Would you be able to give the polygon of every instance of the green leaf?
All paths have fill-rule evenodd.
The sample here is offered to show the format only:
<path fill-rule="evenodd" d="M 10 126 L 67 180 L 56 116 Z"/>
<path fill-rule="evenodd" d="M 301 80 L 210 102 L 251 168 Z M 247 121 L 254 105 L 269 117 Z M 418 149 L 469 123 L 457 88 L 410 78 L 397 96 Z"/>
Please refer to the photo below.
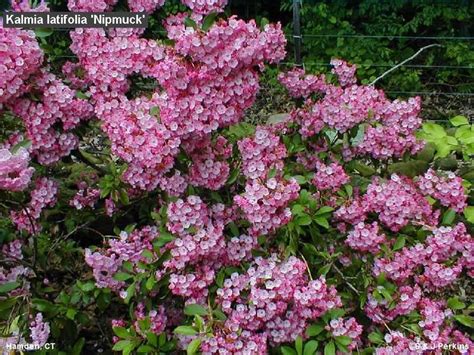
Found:
<path fill-rule="evenodd" d="M 438 140 L 436 145 L 437 149 L 436 158 L 442 158 L 446 157 L 450 154 L 453 149 L 453 147 L 448 144 L 446 139 L 443 138 Z"/>
<path fill-rule="evenodd" d="M 221 310 L 217 309 L 213 311 L 213 315 L 214 315 L 216 319 L 223 321 L 224 321 L 228 318 L 227 317 Z"/>
<path fill-rule="evenodd" d="M 187 17 L 184 22 L 184 23 L 186 27 L 190 27 L 195 29 L 199 28 L 198 27 L 195 21 L 188 17 Z"/>
<path fill-rule="evenodd" d="M 376 170 L 372 167 L 368 165 L 356 161 L 352 164 L 354 164 L 354 168 L 364 177 L 369 177 L 375 174 L 376 172 Z"/>
<path fill-rule="evenodd" d="M 459 115 L 450 119 L 451 124 L 456 127 L 464 125 L 468 125 L 469 123 L 468 119 L 464 116 Z"/>
<path fill-rule="evenodd" d="M 151 261 L 154 257 L 154 255 L 150 250 L 146 249 L 142 252 L 142 256 L 148 259 L 151 259 Z"/>
<path fill-rule="evenodd" d="M 191 355 L 196 354 L 196 353 L 200 347 L 201 343 L 201 339 L 197 338 L 190 342 L 190 343 L 187 348 L 187 355 Z"/>
<path fill-rule="evenodd" d="M 234 169 L 233 169 L 226 183 L 226 185 L 232 185 L 237 179 L 240 173 L 240 169 L 236 168 Z"/>
<path fill-rule="evenodd" d="M 84 93 L 80 91 L 76 91 L 76 92 L 75 96 L 80 99 L 88 100 L 89 98 L 89 96 Z"/>
<path fill-rule="evenodd" d="M 328 342 L 324 348 L 324 355 L 335 355 L 335 343 L 332 341 Z"/>
<path fill-rule="evenodd" d="M 451 297 L 453 298 L 448 299 L 447 303 L 448 307 L 454 310 L 460 310 L 465 308 L 466 306 L 464 303 L 459 300 L 459 298 L 455 297 Z"/>
<path fill-rule="evenodd" d="M 55 306 L 50 302 L 46 300 L 40 299 L 33 299 L 33 304 L 34 308 L 41 312 L 49 312 L 53 310 L 54 310 Z"/>
<path fill-rule="evenodd" d="M 372 342 L 370 343 L 379 344 L 380 344 L 384 342 L 384 338 L 383 337 L 380 333 L 374 332 L 373 332 L 368 335 L 368 339 Z"/>
<path fill-rule="evenodd" d="M 118 351 L 122 351 L 123 350 L 127 347 L 130 346 L 131 342 L 130 340 L 120 340 L 122 341 L 118 341 L 113 347 L 112 350 Z"/>
<path fill-rule="evenodd" d="M 316 336 L 320 334 L 324 329 L 324 325 L 318 324 L 313 324 L 306 329 L 306 335 L 309 337 Z"/>
<path fill-rule="evenodd" d="M 454 319 L 465 326 L 470 328 L 474 328 L 474 319 L 472 316 L 466 315 L 456 315 L 455 314 Z"/>
<path fill-rule="evenodd" d="M 296 355 L 297 353 L 294 349 L 288 346 L 282 346 L 281 349 L 281 353 L 284 355 Z"/>
<path fill-rule="evenodd" d="M 307 183 L 307 180 L 305 176 L 300 175 L 297 175 L 293 176 L 293 177 L 299 185 L 303 185 L 303 184 Z"/>
<path fill-rule="evenodd" d="M 85 343 L 85 338 L 79 338 L 75 343 L 71 351 L 71 355 L 80 355 L 82 352 L 83 347 Z"/>
<path fill-rule="evenodd" d="M 154 246 L 156 246 L 159 248 L 163 246 L 176 239 L 174 236 L 168 233 L 160 233 L 160 236 L 153 242 Z"/>
<path fill-rule="evenodd" d="M 327 229 L 329 229 L 329 223 L 327 219 L 322 217 L 317 217 L 314 219 L 317 224 Z"/>
<path fill-rule="evenodd" d="M 443 215 L 442 222 L 443 225 L 450 225 L 453 223 L 456 216 L 456 212 L 452 209 L 448 209 Z"/>
<path fill-rule="evenodd" d="M 404 235 L 400 235 L 396 240 L 393 247 L 393 251 L 396 251 L 401 249 L 405 246 L 406 238 Z"/>
<path fill-rule="evenodd" d="M 128 304 L 131 298 L 134 296 L 135 292 L 135 282 L 134 282 L 127 288 L 126 293 L 127 294 L 125 299 L 124 300 L 125 303 Z"/>
<path fill-rule="evenodd" d="M 427 161 L 421 160 L 414 160 L 412 161 L 395 163 L 388 166 L 388 170 L 391 174 L 395 173 L 410 177 L 411 178 L 422 174 L 428 169 L 429 165 Z"/>
<path fill-rule="evenodd" d="M 305 344 L 304 351 L 303 355 L 313 355 L 315 354 L 319 344 L 318 341 L 314 340 L 311 340 Z"/>
<path fill-rule="evenodd" d="M 319 275 L 323 275 L 323 276 L 327 274 L 331 268 L 331 264 L 329 264 L 324 266 L 319 269 L 318 268 L 318 273 Z"/>
<path fill-rule="evenodd" d="M 38 28 L 34 30 L 36 37 L 40 38 L 44 38 L 49 36 L 53 34 L 53 30 L 49 28 Z"/>
<path fill-rule="evenodd" d="M 5 293 L 7 293 L 15 289 L 19 286 L 20 286 L 20 283 L 16 282 L 10 282 L 0 285 L 0 294 Z"/>
<path fill-rule="evenodd" d="M 292 207 L 291 211 L 293 215 L 299 215 L 304 214 L 305 208 L 303 205 L 297 204 Z"/>
<path fill-rule="evenodd" d="M 95 290 L 95 286 L 94 282 L 87 282 L 83 284 L 80 288 L 83 292 L 88 292 L 93 290 L 94 288 Z"/>
<path fill-rule="evenodd" d="M 310 216 L 306 214 L 305 214 L 298 216 L 295 221 L 296 224 L 300 226 L 306 226 L 311 224 L 312 220 Z"/>
<path fill-rule="evenodd" d="M 74 320 L 77 313 L 77 311 L 75 309 L 71 308 L 69 308 L 66 313 L 66 317 L 69 319 Z"/>
<path fill-rule="evenodd" d="M 463 212 L 465 217 L 467 221 L 474 224 L 474 206 L 469 206 L 465 208 Z"/>
<path fill-rule="evenodd" d="M 21 148 L 23 148 L 28 149 L 32 144 L 31 140 L 25 139 L 16 144 L 11 148 L 11 153 L 13 154 L 17 153 L 20 149 Z"/>
<path fill-rule="evenodd" d="M 127 339 L 131 337 L 130 333 L 129 332 L 126 328 L 122 327 L 112 327 L 113 332 L 119 337 L 123 339 Z"/>
<path fill-rule="evenodd" d="M 177 326 L 179 327 L 175 328 L 174 333 L 178 334 L 187 335 L 193 335 L 197 334 L 197 330 L 195 329 L 191 326 Z"/>
<path fill-rule="evenodd" d="M 277 173 L 277 169 L 275 168 L 271 168 L 268 173 L 267 176 L 268 179 L 271 179 L 275 177 Z"/>
<path fill-rule="evenodd" d="M 118 281 L 125 281 L 130 279 L 133 278 L 133 275 L 123 272 L 117 272 L 114 276 L 113 278 Z"/>
<path fill-rule="evenodd" d="M 158 339 L 157 335 L 152 332 L 147 332 L 146 335 L 148 342 L 152 345 L 156 347 L 157 345 L 158 347 Z"/>
<path fill-rule="evenodd" d="M 208 314 L 208 310 L 204 306 L 197 304 L 190 304 L 192 305 L 187 305 L 184 309 L 184 313 L 187 315 L 191 316 L 198 315 L 203 316 Z"/>
<path fill-rule="evenodd" d="M 446 136 L 446 133 L 443 127 L 437 124 L 433 123 L 425 123 L 422 128 L 424 132 L 434 138 L 442 138 Z"/>
<path fill-rule="evenodd" d="M 157 106 L 155 106 L 150 109 L 150 115 L 155 116 L 159 116 L 160 114 L 160 108 Z"/>
<path fill-rule="evenodd" d="M 303 340 L 301 336 L 298 336 L 295 341 L 295 348 L 296 350 L 298 355 L 303 355 Z"/>
<path fill-rule="evenodd" d="M 214 24 L 217 17 L 217 13 L 214 12 L 206 16 L 203 21 L 202 28 L 203 31 L 207 32 L 212 26 Z"/>
<path fill-rule="evenodd" d="M 141 353 L 150 354 L 156 353 L 156 349 L 149 345 L 142 345 L 137 349 L 137 353 Z"/>
<path fill-rule="evenodd" d="M 11 308 L 16 304 L 17 300 L 16 298 L 12 297 L 4 300 L 0 300 L 0 311 L 3 311 L 7 309 Z"/>
<path fill-rule="evenodd" d="M 346 336 L 338 336 L 334 338 L 337 343 L 343 344 L 341 345 L 347 346 L 351 344 L 352 343 L 352 339 L 350 337 Z"/>
<path fill-rule="evenodd" d="M 321 215 L 324 214 L 331 212 L 335 209 L 329 206 L 324 206 L 320 208 L 315 214 L 315 216 Z"/>

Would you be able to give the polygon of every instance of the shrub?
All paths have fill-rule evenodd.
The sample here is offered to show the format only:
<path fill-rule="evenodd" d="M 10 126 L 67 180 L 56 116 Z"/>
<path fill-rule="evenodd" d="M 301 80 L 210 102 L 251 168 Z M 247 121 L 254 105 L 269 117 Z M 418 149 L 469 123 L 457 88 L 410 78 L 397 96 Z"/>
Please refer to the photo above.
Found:
<path fill-rule="evenodd" d="M 6 136 L 0 150 L 0 165 L 2 266 L 0 276 L 0 313 L 7 342 L 58 343 L 54 353 L 93 353 L 113 350 L 125 353 L 234 353 L 333 354 L 337 351 L 389 354 L 424 344 L 454 343 L 474 346 L 467 334 L 474 322 L 466 294 L 473 272 L 473 252 L 470 165 L 456 175 L 457 166 L 439 170 L 442 158 L 459 155 L 470 161 L 474 132 L 463 118 L 453 117 L 454 133 L 429 123 L 422 126 L 420 98 L 390 101 L 381 89 L 357 83 L 354 66 L 337 59 L 331 74 L 315 76 L 298 69 L 278 75 L 295 100 L 291 112 L 268 124 L 256 127 L 242 120 L 258 94 L 260 72 L 284 59 L 286 41 L 279 24 L 261 26 L 220 14 L 225 1 L 183 1 L 194 11 L 170 16 L 164 24 L 171 42 L 144 38 L 140 30 L 77 29 L 71 32 L 71 49 L 78 59 L 64 66 L 62 74 L 41 63 L 42 52 L 31 31 L 0 29 L 3 55 L 2 88 L 9 98 L 2 101 Z M 109 11 L 116 2 L 70 2 L 71 10 Z M 163 1 L 138 2 L 130 0 L 129 8 L 155 11 Z"/>

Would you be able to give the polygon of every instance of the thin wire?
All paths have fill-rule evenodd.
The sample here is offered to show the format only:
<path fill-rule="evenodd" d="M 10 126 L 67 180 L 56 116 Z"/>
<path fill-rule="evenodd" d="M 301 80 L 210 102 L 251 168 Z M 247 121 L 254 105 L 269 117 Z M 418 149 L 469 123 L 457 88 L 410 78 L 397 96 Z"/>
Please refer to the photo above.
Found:
<path fill-rule="evenodd" d="M 474 65 L 472 66 L 466 66 L 434 65 L 421 65 L 407 64 L 402 67 L 419 68 L 433 68 L 444 69 L 442 68 L 451 69 L 474 69 Z M 394 66 L 396 64 L 380 64 L 376 63 L 372 64 L 354 63 L 350 64 L 355 65 L 361 67 L 379 67 L 383 68 L 390 67 Z M 314 65 L 317 66 L 329 66 L 327 67 L 333 66 L 329 63 L 317 62 L 305 62 L 304 64 L 308 66 Z M 298 66 L 297 64 L 288 62 L 282 62 L 278 65 L 287 65 Z"/>
<path fill-rule="evenodd" d="M 403 95 L 401 94 L 412 95 L 429 95 L 440 96 L 445 95 L 449 96 L 470 97 L 474 97 L 474 93 L 470 93 L 442 92 L 438 92 L 416 91 L 385 91 L 385 93 L 390 94 L 398 94 Z M 267 92 L 271 92 L 275 90 L 274 88 L 267 88 L 263 87 L 265 88 L 260 88 L 259 92 L 260 91 Z"/>
<path fill-rule="evenodd" d="M 403 65 L 403 67 L 416 68 L 423 68 L 444 69 L 442 68 L 449 69 L 474 69 L 474 65 L 472 66 L 453 66 L 445 65 L 447 66 L 439 65 Z M 350 64 L 355 65 L 361 67 L 379 67 L 384 68 L 391 67 L 394 65 L 384 64 L 371 64 L 353 63 Z M 320 66 L 325 66 L 329 67 L 333 66 L 329 63 L 307 62 L 302 64 L 306 66 L 313 66 L 311 65 Z M 294 63 L 286 62 L 281 62 L 277 65 L 283 65 L 299 67 L 301 66 Z M 55 59 L 62 58 L 77 58 L 77 56 L 71 55 L 61 55 L 59 56 L 54 56 Z"/>
<path fill-rule="evenodd" d="M 437 36 L 399 36 L 393 35 L 395 36 L 385 35 L 361 35 L 339 34 L 303 34 L 303 38 L 360 38 L 383 39 L 381 38 L 392 39 L 412 39 L 435 40 L 474 40 L 474 37 L 470 36 L 466 37 L 458 36 L 460 37 Z"/>

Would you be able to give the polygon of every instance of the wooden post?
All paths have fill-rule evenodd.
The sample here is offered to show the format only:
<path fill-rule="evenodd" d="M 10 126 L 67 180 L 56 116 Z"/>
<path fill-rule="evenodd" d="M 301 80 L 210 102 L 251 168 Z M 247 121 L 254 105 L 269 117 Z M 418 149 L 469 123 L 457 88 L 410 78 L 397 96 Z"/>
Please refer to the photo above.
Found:
<path fill-rule="evenodd" d="M 294 47 L 295 63 L 299 66 L 303 65 L 302 64 L 301 52 L 301 48 L 302 40 L 301 31 L 300 12 L 301 0 L 293 0 L 293 33 Z"/>

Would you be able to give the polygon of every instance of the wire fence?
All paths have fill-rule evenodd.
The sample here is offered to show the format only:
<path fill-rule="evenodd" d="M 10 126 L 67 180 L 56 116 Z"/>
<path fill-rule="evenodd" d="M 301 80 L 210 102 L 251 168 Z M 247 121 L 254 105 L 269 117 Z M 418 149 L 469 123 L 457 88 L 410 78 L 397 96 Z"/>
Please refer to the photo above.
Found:
<path fill-rule="evenodd" d="M 293 0 L 293 34 L 287 34 L 288 40 L 292 42 L 294 49 L 294 62 L 286 62 L 279 65 L 295 67 L 331 67 L 332 65 L 326 62 L 303 62 L 302 50 L 304 45 L 304 39 L 311 39 L 315 40 L 320 39 L 334 38 L 335 39 L 344 38 L 360 40 L 369 39 L 385 39 L 391 41 L 397 40 L 438 41 L 474 41 L 474 36 L 440 36 L 380 35 L 342 34 L 308 34 L 302 33 L 301 12 L 302 0 Z M 445 97 L 449 99 L 459 98 L 461 100 L 468 100 L 469 106 L 474 107 L 473 103 L 474 93 L 468 92 L 434 91 L 393 91 L 387 90 L 385 94 L 399 96 L 421 96 L 425 98 L 430 97 Z M 403 64 L 402 67 L 415 69 L 435 71 L 448 70 L 464 70 L 469 71 L 474 69 L 474 63 L 471 65 L 440 65 L 418 64 Z M 360 68 L 385 68 L 389 69 L 395 67 L 399 63 L 376 63 L 367 62 L 363 63 L 350 63 Z M 474 114 L 468 114 L 469 122 L 474 123 Z M 444 120 L 435 120 L 439 122 Z"/>
<path fill-rule="evenodd" d="M 293 0 L 293 28 L 292 33 L 286 33 L 288 42 L 292 43 L 294 51 L 293 56 L 294 61 L 284 62 L 279 63 L 279 66 L 296 67 L 331 67 L 331 63 L 314 61 L 304 62 L 302 52 L 305 41 L 305 39 L 316 40 L 324 38 L 345 38 L 358 40 L 371 39 L 385 39 L 390 41 L 401 40 L 432 41 L 474 41 L 474 36 L 413 36 L 403 35 L 399 36 L 391 35 L 371 35 L 349 34 L 308 34 L 302 33 L 301 5 L 301 0 Z M 437 97 L 455 98 L 461 100 L 468 100 L 472 108 L 472 98 L 474 98 L 474 93 L 469 92 L 439 91 L 439 87 L 434 91 L 395 91 L 389 90 L 385 91 L 387 95 L 394 96 L 408 96 Z M 416 64 L 406 63 L 402 67 L 407 68 L 434 71 L 451 70 L 455 71 L 460 70 L 468 71 L 470 76 L 474 67 L 474 63 L 470 65 L 440 65 Z M 393 68 L 397 63 L 366 62 L 359 63 L 351 63 L 362 69 L 380 68 L 380 70 Z M 433 86 L 442 86 L 450 87 L 463 86 L 464 84 L 453 85 L 433 83 Z M 74 59 L 78 57 L 72 55 L 61 55 L 54 58 Z M 154 31 L 165 36 L 166 36 L 168 31 Z M 474 114 L 468 114 L 470 121 L 474 122 Z M 61 31 L 70 31 L 70 29 L 54 29 Z"/>

